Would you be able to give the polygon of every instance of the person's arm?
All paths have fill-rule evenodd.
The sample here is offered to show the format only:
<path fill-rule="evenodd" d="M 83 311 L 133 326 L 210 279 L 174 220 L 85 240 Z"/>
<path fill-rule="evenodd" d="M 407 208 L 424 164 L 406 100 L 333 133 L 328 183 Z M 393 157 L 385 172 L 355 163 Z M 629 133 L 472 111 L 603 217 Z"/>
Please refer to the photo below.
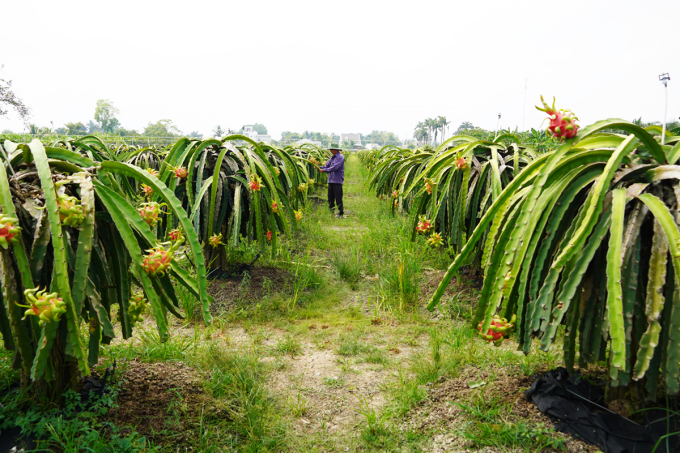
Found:
<path fill-rule="evenodd" d="M 324 168 L 325 172 L 333 172 L 339 170 L 344 164 L 344 158 L 345 157 L 340 154 L 338 154 L 339 158 L 330 166 L 327 166 Z"/>

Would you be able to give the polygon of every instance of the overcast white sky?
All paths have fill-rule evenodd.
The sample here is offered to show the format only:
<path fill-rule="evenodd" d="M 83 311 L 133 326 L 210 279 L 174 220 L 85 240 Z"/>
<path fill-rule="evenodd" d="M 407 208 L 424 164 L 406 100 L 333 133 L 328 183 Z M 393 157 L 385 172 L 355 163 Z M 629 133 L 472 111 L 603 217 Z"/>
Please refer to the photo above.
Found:
<path fill-rule="evenodd" d="M 195 130 L 209 136 L 216 125 L 234 129 L 253 122 L 263 123 L 276 140 L 282 131 L 363 132 L 386 130 L 410 137 L 416 123 L 426 117 L 447 116 L 453 131 L 463 120 L 494 130 L 498 113 L 502 113 L 501 127 L 539 127 L 544 115 L 534 109 L 540 94 L 557 97 L 557 107 L 573 109 L 584 125 L 607 117 L 663 119 L 664 91 L 657 75 L 670 72 L 668 119 L 680 117 L 680 0 L 612 1 L 479 0 L 475 1 L 280 1 L 56 1 L 10 0 L 3 2 L 0 29 L 0 64 L 5 64 L 1 77 L 13 80 L 13 88 L 33 111 L 33 122 L 42 126 L 92 120 L 97 99 L 110 99 L 120 110 L 119 118 L 123 127 L 141 130 L 150 122 L 170 118 L 185 134 Z M 23 130 L 23 124 L 14 116 L 0 119 L 0 129 Z M 526 78 L 529 84 L 524 108 Z"/>

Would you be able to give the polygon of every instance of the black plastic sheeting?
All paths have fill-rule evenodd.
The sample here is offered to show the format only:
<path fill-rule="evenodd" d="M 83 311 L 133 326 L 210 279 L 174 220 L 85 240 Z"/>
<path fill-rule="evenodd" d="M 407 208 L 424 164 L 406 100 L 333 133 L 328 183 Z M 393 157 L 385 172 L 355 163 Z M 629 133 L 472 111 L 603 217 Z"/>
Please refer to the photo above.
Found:
<path fill-rule="evenodd" d="M 569 375 L 565 368 L 560 367 L 541 376 L 526 392 L 527 399 L 532 402 L 553 421 L 556 430 L 569 434 L 578 439 L 597 446 L 605 453 L 675 453 L 680 452 L 680 436 L 675 435 L 662 438 L 666 434 L 680 432 L 680 421 L 677 415 L 662 409 L 645 410 L 641 413 L 646 419 L 646 425 L 642 426 L 607 409 L 604 402 L 604 394 L 601 388 L 581 378 L 579 374 Z"/>

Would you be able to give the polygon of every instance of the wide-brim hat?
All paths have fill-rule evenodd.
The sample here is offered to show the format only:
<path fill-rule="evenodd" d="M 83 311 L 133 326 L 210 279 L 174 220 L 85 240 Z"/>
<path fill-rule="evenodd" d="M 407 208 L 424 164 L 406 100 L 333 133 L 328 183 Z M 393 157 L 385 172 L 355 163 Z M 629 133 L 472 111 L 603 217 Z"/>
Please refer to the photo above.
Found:
<path fill-rule="evenodd" d="M 329 150 L 336 150 L 340 151 L 342 150 L 338 144 L 336 143 L 331 143 Z"/>

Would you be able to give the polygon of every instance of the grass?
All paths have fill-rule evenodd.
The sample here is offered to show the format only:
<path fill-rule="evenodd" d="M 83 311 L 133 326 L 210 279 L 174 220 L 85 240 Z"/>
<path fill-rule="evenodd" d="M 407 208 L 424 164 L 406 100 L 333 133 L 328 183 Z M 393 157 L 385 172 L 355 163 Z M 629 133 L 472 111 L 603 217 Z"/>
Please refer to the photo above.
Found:
<path fill-rule="evenodd" d="M 233 310 L 215 317 L 212 327 L 202 325 L 201 308 L 189 293 L 179 292 L 180 305 L 187 319 L 181 322 L 171 321 L 170 338 L 162 343 L 150 321 L 137 327 L 134 338 L 101 347 L 101 361 L 182 362 L 198 370 L 207 400 L 191 408 L 191 399 L 174 392 L 167 414 L 166 430 L 178 429 L 180 419 L 190 434 L 182 445 L 156 444 L 130 430 L 102 429 L 96 420 L 78 426 L 56 421 L 42 432 L 62 448 L 90 436 L 92 451 L 109 451 L 96 446 L 109 441 L 121 451 L 132 451 L 140 445 L 148 451 L 254 452 L 430 451 L 434 432 L 405 423 L 417 407 L 427 401 L 427 388 L 443 379 L 455 378 L 470 363 L 480 371 L 529 375 L 560 364 L 559 348 L 526 356 L 509 347 L 495 348 L 480 340 L 469 324 L 480 292 L 470 285 L 446 296 L 434 315 L 421 309 L 424 304 L 422 287 L 427 273 L 447 268 L 451 258 L 443 251 L 433 251 L 424 245 L 423 237 L 411 243 L 408 217 L 392 214 L 388 201 L 379 201 L 362 186 L 367 173 L 354 156 L 347 157 L 345 203 L 349 219 L 330 218 L 323 205 L 316 212 L 310 203 L 295 235 L 278 241 L 277 249 L 261 256 L 257 265 L 280 268 L 289 278 L 280 286 L 265 278 L 260 300 L 237 299 Z M 458 434 L 476 447 L 533 451 L 556 440 L 548 427 L 517 422 L 501 422 L 511 409 L 489 395 L 463 403 L 464 422 Z M 2 350 L 0 357 L 0 384 L 7 388 L 19 378 L 10 366 L 12 355 Z M 257 245 L 244 243 L 237 248 L 228 248 L 227 255 L 240 262 L 250 262 L 258 253 Z M 349 417 L 351 426 L 359 426 L 357 433 L 336 423 L 339 416 L 336 397 L 343 401 L 342 417 Z M 17 419 L 7 400 L 2 400 L 1 420 Z M 244 289 L 256 281 L 249 274 L 241 283 Z M 126 440 L 132 446 L 127 450 L 119 445 Z"/>

